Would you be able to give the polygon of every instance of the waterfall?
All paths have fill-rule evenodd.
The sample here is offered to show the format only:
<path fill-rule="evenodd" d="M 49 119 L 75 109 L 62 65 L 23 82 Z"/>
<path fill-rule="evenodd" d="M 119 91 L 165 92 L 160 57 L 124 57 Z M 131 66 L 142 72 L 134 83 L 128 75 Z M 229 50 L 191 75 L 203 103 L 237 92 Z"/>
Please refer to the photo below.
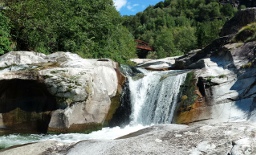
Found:
<path fill-rule="evenodd" d="M 136 77 L 128 77 L 131 100 L 132 109 L 131 120 L 131 124 L 135 125 L 138 124 L 147 125 L 154 124 L 167 123 L 171 123 L 174 113 L 176 105 L 178 100 L 178 96 L 181 84 L 185 81 L 186 73 L 179 71 L 147 71 L 143 69 L 138 69 L 143 73 L 143 77 L 139 79 Z"/>
<path fill-rule="evenodd" d="M 149 71 L 142 69 L 126 67 L 122 66 L 123 71 L 129 79 L 125 85 L 126 86 L 123 90 L 125 94 L 122 95 L 122 102 L 116 115 L 112 128 L 106 127 L 101 130 L 93 132 L 89 134 L 74 133 L 54 135 L 55 134 L 43 135 L 32 134 L 30 135 L 13 134 L 2 136 L 0 136 L 0 149 L 8 147 L 15 145 L 35 142 L 49 140 L 54 140 L 63 142 L 74 143 L 82 140 L 95 139 L 113 139 L 144 128 L 149 125 L 154 124 L 167 123 L 171 123 L 178 98 L 180 86 L 184 81 L 186 77 L 186 73 L 183 71 Z M 121 128 L 116 125 L 122 125 L 120 124 L 127 125 Z"/>

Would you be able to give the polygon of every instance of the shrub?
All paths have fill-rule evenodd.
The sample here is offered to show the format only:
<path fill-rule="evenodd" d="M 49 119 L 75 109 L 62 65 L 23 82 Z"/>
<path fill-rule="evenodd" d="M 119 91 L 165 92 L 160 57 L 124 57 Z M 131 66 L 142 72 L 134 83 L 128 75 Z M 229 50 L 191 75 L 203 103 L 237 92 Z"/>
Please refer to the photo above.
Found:
<path fill-rule="evenodd" d="M 11 50 L 11 42 L 9 38 L 10 36 L 10 31 L 9 20 L 5 15 L 0 12 L 0 54 L 4 54 L 6 52 Z"/>

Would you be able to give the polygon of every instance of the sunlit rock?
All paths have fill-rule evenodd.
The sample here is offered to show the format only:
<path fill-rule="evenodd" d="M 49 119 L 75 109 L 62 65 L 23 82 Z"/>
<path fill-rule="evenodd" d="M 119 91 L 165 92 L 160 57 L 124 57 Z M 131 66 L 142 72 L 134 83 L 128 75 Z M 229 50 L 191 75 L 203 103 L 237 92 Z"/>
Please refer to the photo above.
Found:
<path fill-rule="evenodd" d="M 247 122 L 241 122 L 239 123 L 228 123 L 198 124 L 189 126 L 185 125 L 170 124 L 162 125 L 156 125 L 148 127 L 113 140 L 85 140 L 74 144 L 70 143 L 56 142 L 48 141 L 36 143 L 5 150 L 3 150 L 0 154 L 6 155 L 18 153 L 21 155 L 35 155 L 51 153 L 51 154 L 80 155 L 98 155 L 129 154 L 135 154 L 146 155 L 150 154 L 173 155 L 200 155 L 202 154 L 207 155 L 220 154 L 227 155 L 231 154 L 237 155 L 246 154 L 251 155 L 256 154 L 256 149 L 255 144 L 256 140 L 255 133 L 256 129 L 255 125 Z"/>
<path fill-rule="evenodd" d="M 159 59 L 153 60 L 155 59 L 132 59 L 130 60 L 136 63 L 138 67 L 142 67 L 147 69 L 150 70 L 160 71 L 165 70 L 170 70 L 173 66 L 175 63 L 175 59 L 179 58 L 181 56 L 178 56 L 174 57 L 170 57 Z"/>
<path fill-rule="evenodd" d="M 68 144 L 51 140 L 47 141 L 46 141 L 39 143 L 34 143 L 27 145 L 15 147 L 10 150 L 4 151 L 5 152 L 0 152 L 0 155 L 11 155 L 15 154 L 24 155 L 32 155 L 53 154 L 57 153 L 60 154 L 62 149 L 63 150 L 64 150 L 68 148 L 69 146 Z"/>
<path fill-rule="evenodd" d="M 182 58 L 176 62 L 184 61 L 184 68 L 193 68 L 194 80 L 194 84 L 195 88 L 190 90 L 200 93 L 198 94 L 192 92 L 189 96 L 187 91 L 183 95 L 188 96 L 188 99 L 194 98 L 195 99 L 188 104 L 183 104 L 184 101 L 181 101 L 178 108 L 177 122 L 181 123 L 185 123 L 201 121 L 214 122 L 225 122 L 255 120 L 255 109 L 256 105 L 255 98 L 256 87 L 255 82 L 255 70 L 253 69 L 254 63 L 254 54 L 255 42 L 250 42 L 243 44 L 237 44 L 229 43 L 217 46 L 214 50 L 206 47 L 204 50 L 194 55 L 194 59 Z M 204 52 L 204 55 L 200 54 Z"/>
<path fill-rule="evenodd" d="M 119 72 L 117 63 L 109 59 L 84 59 L 75 54 L 68 52 L 57 52 L 49 55 L 45 55 L 40 53 L 23 51 L 16 52 L 10 52 L 0 57 L 0 64 L 1 68 L 0 73 L 0 84 L 3 83 L 0 89 L 0 112 L 3 113 L 10 112 L 19 108 L 25 112 L 35 111 L 36 113 L 43 112 L 52 111 L 47 124 L 49 124 L 49 131 L 60 132 L 74 131 L 69 129 L 73 127 L 75 131 L 79 131 L 92 130 L 86 124 L 89 126 L 101 126 L 105 119 L 109 111 L 111 104 L 111 100 L 110 99 L 116 95 L 119 87 L 119 94 L 121 91 L 122 80 L 124 80 L 123 75 Z M 17 120 L 13 119 L 12 123 L 14 127 Z M 2 118 L 3 122 L 5 122 L 6 114 Z M 23 121 L 29 121 L 29 118 Z M 19 84 L 14 80 L 19 81 Z M 46 108 L 51 106 L 53 108 Z M 6 84 L 7 88 L 4 87 Z"/>
<path fill-rule="evenodd" d="M 181 92 L 183 97 L 180 101 L 177 108 L 177 116 L 174 120 L 179 123 L 188 123 L 201 121 L 210 122 L 217 122 L 250 121 L 255 122 L 256 118 L 256 89 L 255 78 L 256 74 L 255 67 L 255 54 L 256 50 L 255 41 L 241 42 L 235 42 L 234 35 L 235 37 L 240 29 L 245 26 L 256 21 L 256 8 L 249 8 L 238 12 L 233 18 L 226 22 L 221 32 L 221 37 L 215 40 L 200 51 L 189 53 L 179 58 L 177 58 L 175 63 L 174 68 L 179 69 L 191 69 L 192 78 L 187 80 L 185 86 L 189 86 L 190 89 L 184 90 Z"/>

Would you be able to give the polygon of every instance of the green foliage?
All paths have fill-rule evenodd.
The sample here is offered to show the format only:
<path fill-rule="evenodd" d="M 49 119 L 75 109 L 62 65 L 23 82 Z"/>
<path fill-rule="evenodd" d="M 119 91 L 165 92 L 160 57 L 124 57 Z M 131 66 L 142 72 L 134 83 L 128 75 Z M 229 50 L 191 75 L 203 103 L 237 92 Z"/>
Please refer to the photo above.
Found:
<path fill-rule="evenodd" d="M 217 38 L 221 28 L 225 22 L 227 20 L 233 16 L 237 9 L 230 4 L 223 4 L 216 0 L 167 0 L 158 3 L 154 6 L 150 6 L 144 11 L 139 13 L 134 16 L 128 16 L 124 17 L 124 24 L 134 36 L 137 39 L 143 40 L 149 43 L 156 51 L 159 58 L 169 56 L 177 55 L 188 52 L 193 49 L 198 48 L 204 47 Z"/>
<path fill-rule="evenodd" d="M 200 23 L 198 23 L 196 34 L 197 38 L 197 46 L 201 48 L 204 47 L 210 43 L 215 39 L 218 38 L 219 35 L 218 35 L 220 31 L 220 26 L 221 28 L 224 23 L 224 21 L 220 20 L 215 20 L 211 21 L 208 21 Z"/>
<path fill-rule="evenodd" d="M 211 80 L 215 78 L 215 76 L 207 76 L 206 79 L 207 82 L 211 82 Z"/>
<path fill-rule="evenodd" d="M 241 28 L 237 34 L 235 36 L 233 40 L 237 42 L 238 41 L 246 42 L 251 41 L 255 41 L 256 39 L 256 22 L 249 24 Z"/>
<path fill-rule="evenodd" d="M 254 65 L 253 64 L 252 62 L 249 62 L 245 64 L 240 67 L 244 69 L 250 68 Z"/>
<path fill-rule="evenodd" d="M 167 57 L 172 55 L 173 52 L 174 54 L 175 48 L 173 41 L 173 35 L 172 31 L 168 30 L 169 29 L 165 29 L 157 35 L 155 41 L 154 45 L 156 49 L 158 57 L 159 58 Z"/>
<path fill-rule="evenodd" d="M 232 5 L 230 4 L 225 4 L 227 5 L 223 5 L 222 9 L 221 7 L 221 13 L 222 11 L 223 15 L 228 16 L 233 16 L 234 14 L 234 9 Z"/>
<path fill-rule="evenodd" d="M 182 108 L 188 107 L 193 104 L 196 100 L 197 99 L 197 95 L 195 93 L 196 88 L 197 90 L 195 83 L 196 83 L 195 74 L 194 72 L 190 72 L 188 73 L 187 74 L 187 75 L 183 85 L 181 87 L 181 91 L 179 92 L 181 92 L 180 96 L 181 94 L 181 99 L 180 99 L 181 101 L 179 106 Z"/>
<path fill-rule="evenodd" d="M 110 35 L 107 40 L 107 43 L 105 47 L 101 47 L 104 52 L 104 56 L 108 58 L 112 58 L 117 61 L 121 63 L 125 63 L 129 61 L 130 58 L 132 58 L 136 57 L 136 53 L 134 51 L 136 50 L 135 47 L 136 46 L 132 35 L 126 28 L 120 25 L 119 25 L 115 27 L 115 29 Z"/>
<path fill-rule="evenodd" d="M 241 6 L 248 7 L 256 7 L 256 1 L 254 0 L 239 0 Z"/>
<path fill-rule="evenodd" d="M 11 43 L 9 40 L 10 36 L 16 46 L 16 50 L 33 50 L 38 52 L 49 53 L 57 51 L 68 51 L 76 53 L 84 57 L 91 58 L 110 58 L 123 63 L 135 56 L 136 52 L 135 47 L 134 38 L 146 41 L 156 50 L 154 55 L 150 57 L 162 57 L 179 55 L 187 52 L 193 49 L 204 47 L 217 38 L 220 30 L 225 21 L 233 16 L 236 10 L 233 6 L 233 3 L 223 5 L 217 0 L 167 0 L 160 2 L 154 6 L 150 6 L 143 12 L 141 12 L 134 16 L 127 16 L 121 17 L 114 7 L 112 0 L 101 0 L 97 1 L 91 0 L 28 0 L 4 0 L 2 1 L 7 7 L 6 14 L 7 18 L 1 20 L 0 31 L 1 38 L 0 50 L 0 54 L 10 50 Z M 249 3 L 241 0 L 241 4 L 247 6 L 252 6 L 254 2 Z M 8 17 L 12 26 L 11 32 L 8 23 Z M 1 13 L 0 18 L 4 18 Z M 6 20 L 7 22 L 1 22 Z"/>
<path fill-rule="evenodd" d="M 149 51 L 148 56 L 147 54 L 146 59 L 157 59 L 158 57 L 157 58 L 157 53 L 153 51 Z"/>
<path fill-rule="evenodd" d="M 0 11 L 0 54 L 5 54 L 3 53 L 7 52 L 11 50 L 11 42 L 9 38 L 10 38 L 10 30 L 9 21 L 7 17 L 2 13 Z"/>
<path fill-rule="evenodd" d="M 124 62 L 135 55 L 136 51 L 133 36 L 121 25 L 122 19 L 120 15 L 113 6 L 112 0 L 101 0 L 97 1 L 91 0 L 72 0 L 68 1 L 64 0 L 15 0 L 6 0 L 5 4 L 8 6 L 7 14 L 10 19 L 13 26 L 12 33 L 13 39 L 17 44 L 16 50 L 33 50 L 38 52 L 49 53 L 57 51 L 68 51 L 80 54 L 81 56 L 91 58 L 104 58 L 106 57 L 111 58 L 117 61 Z"/>
<path fill-rule="evenodd" d="M 228 76 L 224 74 L 223 74 L 222 74 L 217 77 L 222 78 L 224 78 Z"/>
<path fill-rule="evenodd" d="M 246 9 L 246 6 L 245 5 L 241 5 L 239 8 L 240 10 L 245 9 Z"/>
<path fill-rule="evenodd" d="M 183 53 L 185 53 L 190 50 L 196 48 L 196 45 L 197 39 L 195 35 L 196 29 L 194 27 L 188 26 L 182 26 L 184 27 L 179 27 L 173 28 L 172 32 L 174 37 L 173 43 L 174 43 L 176 49 L 177 49 Z M 178 54 L 177 52 L 176 54 Z"/>

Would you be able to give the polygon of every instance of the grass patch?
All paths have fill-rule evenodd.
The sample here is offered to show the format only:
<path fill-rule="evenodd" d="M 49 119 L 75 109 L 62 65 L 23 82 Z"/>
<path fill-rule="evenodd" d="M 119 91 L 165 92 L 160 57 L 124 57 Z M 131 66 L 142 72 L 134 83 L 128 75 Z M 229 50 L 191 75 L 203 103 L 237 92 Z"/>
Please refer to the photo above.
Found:
<path fill-rule="evenodd" d="M 224 74 L 222 74 L 217 77 L 219 78 L 223 78 L 228 77 Z"/>
<path fill-rule="evenodd" d="M 234 37 L 232 40 L 235 42 L 239 42 L 240 41 L 244 42 L 255 41 L 256 39 L 256 22 L 249 24 L 241 28 L 238 32 Z"/>
<path fill-rule="evenodd" d="M 241 66 L 241 68 L 246 69 L 246 68 L 250 68 L 254 65 L 253 64 L 252 62 L 249 62 Z"/>

